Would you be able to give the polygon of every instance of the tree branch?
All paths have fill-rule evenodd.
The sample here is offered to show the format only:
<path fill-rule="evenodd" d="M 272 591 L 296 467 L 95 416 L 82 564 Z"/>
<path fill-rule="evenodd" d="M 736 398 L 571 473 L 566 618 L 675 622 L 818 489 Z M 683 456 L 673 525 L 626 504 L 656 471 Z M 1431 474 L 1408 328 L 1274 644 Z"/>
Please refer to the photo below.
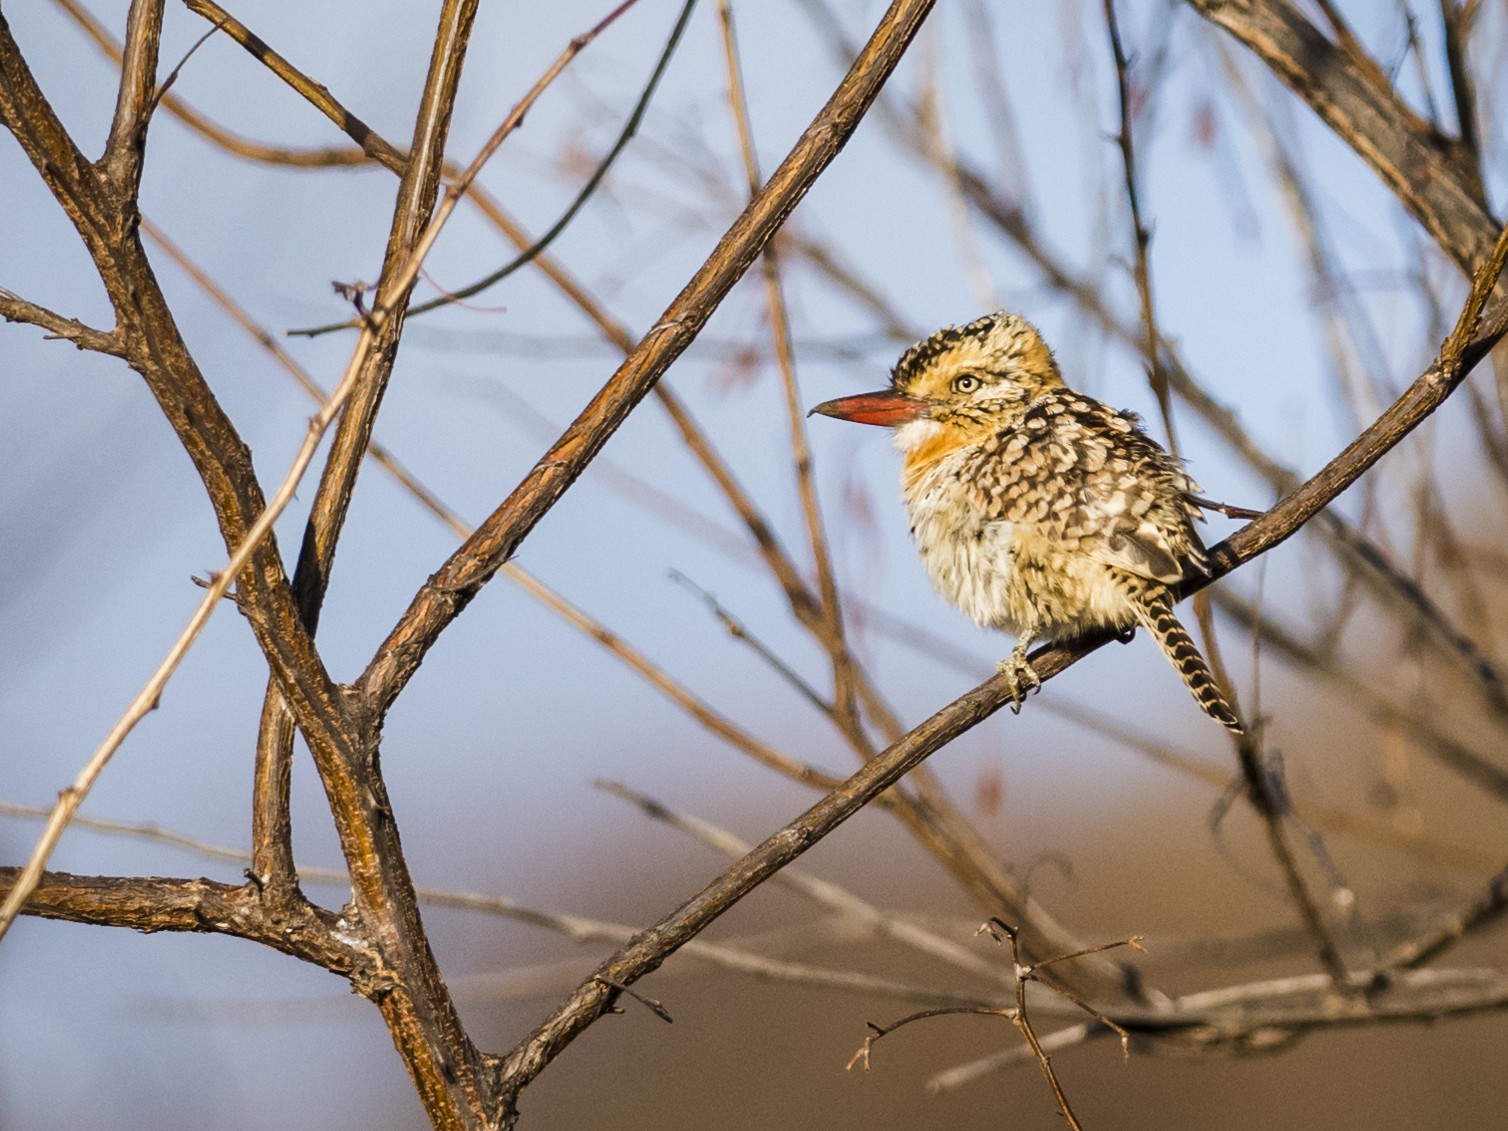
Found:
<path fill-rule="evenodd" d="M 381 718 L 439 636 L 516 549 L 685 348 L 850 136 L 931 6 L 931 0 L 895 0 L 869 45 L 780 167 L 720 241 L 709 258 L 585 410 L 512 493 L 418 593 L 355 686 L 375 718 Z"/>
<path fill-rule="evenodd" d="M 613 984 L 630 984 L 659 967 L 668 957 L 781 868 L 795 860 L 930 755 L 1013 700 L 1008 679 L 998 675 L 948 705 L 887 749 L 794 821 L 772 835 L 698 893 L 609 959 L 500 1063 L 500 1085 L 510 1101 L 557 1054 L 613 1004 Z M 1508 331 L 1508 300 L 1496 302 L 1480 320 L 1472 314 L 1477 295 L 1490 293 L 1508 249 L 1506 228 L 1490 262 L 1477 277 L 1468 306 L 1439 362 L 1420 376 L 1398 401 L 1315 476 L 1258 519 L 1212 550 L 1210 576 L 1196 579 L 1185 588 L 1193 592 L 1285 541 L 1432 413 Z M 1108 634 L 1038 650 L 1029 659 L 1044 683 L 1113 638 Z M 1469 343 L 1453 348 L 1470 326 Z"/>
<path fill-rule="evenodd" d="M 377 954 L 353 940 L 353 933 L 337 914 L 307 905 L 292 916 L 268 911 L 255 884 L 232 886 L 205 879 L 178 879 L 154 877 L 82 876 L 59 872 L 46 872 L 27 902 L 23 914 L 78 923 L 127 928 L 150 933 L 159 931 L 218 933 L 254 941 L 351 979 L 358 990 L 370 996 L 376 990 L 371 975 L 377 964 Z M 0 867 L 0 896 L 7 895 L 21 870 Z"/>
<path fill-rule="evenodd" d="M 72 341 L 79 349 L 107 354 L 118 357 L 124 356 L 124 346 L 113 331 L 103 331 L 89 326 L 75 319 L 70 319 L 22 298 L 6 288 L 0 287 L 0 317 L 9 322 L 35 325 L 48 331 L 47 338 Z"/>
<path fill-rule="evenodd" d="M 164 0 L 132 0 L 128 15 L 117 103 L 100 170 L 122 200 L 131 202 L 133 214 L 137 188 L 140 182 L 147 130 L 155 104 L 156 74 L 162 27 Z"/>
<path fill-rule="evenodd" d="M 1194 9 L 1246 45 L 1380 176 L 1447 254 L 1469 275 L 1488 254 L 1497 227 L 1477 194 L 1471 170 L 1464 168 L 1453 145 L 1410 109 L 1379 77 L 1325 37 L 1288 0 L 1187 0 Z"/>

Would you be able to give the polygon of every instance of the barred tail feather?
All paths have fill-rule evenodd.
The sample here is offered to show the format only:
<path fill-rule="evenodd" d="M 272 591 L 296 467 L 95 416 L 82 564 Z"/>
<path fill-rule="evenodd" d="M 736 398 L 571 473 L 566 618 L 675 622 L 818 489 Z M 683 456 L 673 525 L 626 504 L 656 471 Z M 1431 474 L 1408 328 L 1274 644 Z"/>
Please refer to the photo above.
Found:
<path fill-rule="evenodd" d="M 1171 596 L 1167 590 L 1160 588 L 1154 591 L 1137 594 L 1134 600 L 1138 621 L 1153 637 L 1179 674 L 1201 709 L 1210 717 L 1235 733 L 1243 733 L 1243 728 L 1229 705 L 1196 645 L 1174 614 Z"/>

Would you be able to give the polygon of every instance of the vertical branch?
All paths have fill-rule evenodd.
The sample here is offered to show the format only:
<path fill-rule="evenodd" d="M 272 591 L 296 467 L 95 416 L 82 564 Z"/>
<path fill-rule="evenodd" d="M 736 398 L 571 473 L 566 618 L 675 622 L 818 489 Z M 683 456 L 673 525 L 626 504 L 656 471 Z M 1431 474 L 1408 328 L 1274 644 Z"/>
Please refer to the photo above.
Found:
<path fill-rule="evenodd" d="M 303 443 L 283 483 L 231 556 L 227 566 L 216 574 L 186 626 L 148 680 L 69 786 L 64 788 L 31 855 L 0 907 L 0 940 L 8 930 L 37 887 L 51 855 L 68 824 L 117 750 L 141 720 L 155 708 L 166 686 L 233 583 L 271 531 L 274 522 L 292 500 L 299 481 L 314 455 L 321 438 L 350 393 L 354 371 L 349 373 L 309 423 Z"/>
<path fill-rule="evenodd" d="M 440 634 L 514 552 L 686 347 L 850 136 L 932 5 L 932 0 L 895 0 L 872 40 L 774 174 L 720 240 L 710 256 L 583 412 L 495 511 L 418 592 L 358 682 L 357 689 L 379 718 L 406 684 Z"/>
<path fill-rule="evenodd" d="M 1459 143 L 1471 165 L 1471 171 L 1482 199 L 1487 199 L 1481 177 L 1481 145 L 1476 108 L 1476 92 L 1469 59 L 1469 43 L 1479 9 L 1478 0 L 1439 0 L 1444 33 L 1445 50 L 1453 103 L 1456 113 Z"/>
<path fill-rule="evenodd" d="M 1122 161 L 1124 186 L 1132 228 L 1134 250 L 1133 273 L 1139 297 L 1145 343 L 1143 348 L 1148 368 L 1148 379 L 1157 402 L 1171 450 L 1176 456 L 1178 447 L 1173 421 L 1169 379 L 1162 362 L 1161 338 L 1155 313 L 1149 261 L 1150 232 L 1143 219 L 1137 185 L 1136 164 L 1132 127 L 1135 114 L 1129 79 L 1129 65 L 1122 45 L 1114 0 L 1103 0 L 1104 15 L 1115 69 L 1119 112 L 1119 127 L 1116 139 Z"/>
<path fill-rule="evenodd" d="M 477 9 L 477 0 L 448 0 L 442 10 L 414 132 L 414 141 L 401 178 L 375 301 L 379 307 L 394 313 L 379 326 L 372 347 L 366 354 L 352 400 L 339 425 L 308 519 L 292 586 L 299 613 L 311 636 L 315 633 L 339 536 L 376 416 L 391 375 L 403 329 L 405 309 L 415 280 L 411 272 L 405 282 L 400 269 L 407 263 L 435 205 L 449 127 L 468 42 Z M 274 681 L 268 684 L 258 736 L 253 795 L 253 869 L 273 898 L 291 894 L 295 882 L 288 815 L 289 770 L 295 727 Z"/>
<path fill-rule="evenodd" d="M 130 212 L 134 217 L 136 190 L 140 180 L 148 122 L 154 107 L 156 76 L 163 16 L 164 0 L 132 0 L 128 15 L 117 102 L 101 166 L 104 175 L 130 202 Z"/>
<path fill-rule="evenodd" d="M 854 692 L 853 662 L 846 646 L 841 605 L 819 503 L 817 499 L 802 402 L 797 385 L 789 321 L 776 248 L 773 240 L 762 249 L 761 264 L 775 355 L 782 380 L 794 468 L 817 579 L 822 636 L 830 654 L 834 680 L 834 712 L 858 724 Z M 755 150 L 732 12 L 727 0 L 720 0 L 719 7 L 731 106 L 751 198 L 758 193 L 762 182 Z"/>

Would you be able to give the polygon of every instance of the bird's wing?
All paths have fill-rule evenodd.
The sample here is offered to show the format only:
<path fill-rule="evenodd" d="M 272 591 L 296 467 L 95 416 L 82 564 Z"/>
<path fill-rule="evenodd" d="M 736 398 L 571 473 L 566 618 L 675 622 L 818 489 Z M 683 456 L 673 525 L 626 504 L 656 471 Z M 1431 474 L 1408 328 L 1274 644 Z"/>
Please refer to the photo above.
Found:
<path fill-rule="evenodd" d="M 975 501 L 990 518 L 1026 527 L 1071 553 L 1087 554 L 1097 560 L 1167 584 L 1182 579 L 1187 565 L 1204 569 L 1204 552 L 1190 520 L 1199 512 L 1184 496 L 1199 490 L 1178 462 L 1140 429 L 1135 418 L 1078 394 L 1057 390 L 1031 404 L 1019 423 L 977 444 L 964 470 L 964 480 L 975 485 Z"/>

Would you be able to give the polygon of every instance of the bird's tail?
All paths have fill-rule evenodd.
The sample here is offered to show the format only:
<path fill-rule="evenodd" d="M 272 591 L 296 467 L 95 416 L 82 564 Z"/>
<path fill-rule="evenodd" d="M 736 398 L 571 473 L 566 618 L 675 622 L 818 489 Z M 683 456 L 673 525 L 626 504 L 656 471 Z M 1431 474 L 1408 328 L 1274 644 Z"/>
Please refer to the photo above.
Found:
<path fill-rule="evenodd" d="M 1235 733 L 1243 733 L 1243 728 L 1219 687 L 1201 653 L 1174 613 L 1171 595 L 1167 589 L 1159 586 L 1137 594 L 1133 601 L 1140 624 L 1148 630 L 1177 671 L 1202 710 L 1213 719 Z"/>

